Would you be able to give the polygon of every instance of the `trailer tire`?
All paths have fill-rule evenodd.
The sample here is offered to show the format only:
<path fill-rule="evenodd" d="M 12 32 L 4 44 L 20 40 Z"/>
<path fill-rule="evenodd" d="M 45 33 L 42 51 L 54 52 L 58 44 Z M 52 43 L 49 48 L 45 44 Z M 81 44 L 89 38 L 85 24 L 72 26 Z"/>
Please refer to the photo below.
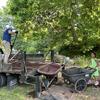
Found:
<path fill-rule="evenodd" d="M 6 75 L 0 74 L 0 87 L 7 85 L 7 79 Z"/>

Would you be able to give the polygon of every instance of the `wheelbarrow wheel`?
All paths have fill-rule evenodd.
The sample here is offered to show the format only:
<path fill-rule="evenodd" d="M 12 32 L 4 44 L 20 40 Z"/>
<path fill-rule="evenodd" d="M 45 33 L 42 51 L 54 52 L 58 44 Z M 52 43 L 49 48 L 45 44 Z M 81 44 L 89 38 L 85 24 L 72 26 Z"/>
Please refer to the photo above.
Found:
<path fill-rule="evenodd" d="M 80 79 L 78 79 L 75 83 L 75 90 L 76 92 L 80 92 L 85 90 L 87 86 L 86 80 L 82 78 Z"/>

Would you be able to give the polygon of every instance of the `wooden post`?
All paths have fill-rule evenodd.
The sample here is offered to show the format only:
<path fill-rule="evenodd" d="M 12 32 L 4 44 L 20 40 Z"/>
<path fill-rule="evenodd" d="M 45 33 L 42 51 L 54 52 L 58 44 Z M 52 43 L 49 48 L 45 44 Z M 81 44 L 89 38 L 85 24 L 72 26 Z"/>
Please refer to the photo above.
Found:
<path fill-rule="evenodd" d="M 35 90 L 35 97 L 37 98 L 41 96 L 41 86 L 40 77 L 39 76 L 35 76 L 35 88 L 34 86 Z"/>
<path fill-rule="evenodd" d="M 54 62 L 54 50 L 51 50 L 51 62 Z"/>

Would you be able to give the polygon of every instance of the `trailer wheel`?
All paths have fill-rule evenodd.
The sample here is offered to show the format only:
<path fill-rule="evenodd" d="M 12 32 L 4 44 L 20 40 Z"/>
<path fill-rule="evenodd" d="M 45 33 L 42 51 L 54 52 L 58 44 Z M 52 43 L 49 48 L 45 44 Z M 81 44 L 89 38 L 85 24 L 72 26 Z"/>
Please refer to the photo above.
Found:
<path fill-rule="evenodd" d="M 12 88 L 16 85 L 18 84 L 18 79 L 17 75 L 10 74 L 12 75 L 8 75 L 7 78 L 7 86 L 8 88 Z"/>
<path fill-rule="evenodd" d="M 82 78 L 80 79 L 78 79 L 75 83 L 75 91 L 77 92 L 84 91 L 86 89 L 87 85 L 86 80 Z"/>
<path fill-rule="evenodd" d="M 0 74 L 0 87 L 7 85 L 7 79 L 6 75 L 2 74 Z"/>

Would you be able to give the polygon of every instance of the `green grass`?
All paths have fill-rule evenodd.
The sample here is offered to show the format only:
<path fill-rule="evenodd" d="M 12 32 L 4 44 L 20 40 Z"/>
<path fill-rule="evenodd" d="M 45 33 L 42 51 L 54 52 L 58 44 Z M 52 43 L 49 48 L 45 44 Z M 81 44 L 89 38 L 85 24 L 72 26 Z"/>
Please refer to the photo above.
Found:
<path fill-rule="evenodd" d="M 82 92 L 80 96 L 78 93 L 78 98 L 80 98 L 76 100 L 100 100 L 100 87 L 96 88 L 93 86 L 89 86 L 91 87 L 87 87 L 86 91 L 84 91 L 83 94 Z"/>
<path fill-rule="evenodd" d="M 30 98 L 28 95 L 28 93 L 32 91 L 33 90 L 33 86 L 25 85 L 20 85 L 22 86 L 17 86 L 11 90 L 6 87 L 0 88 L 0 100 L 34 100 L 34 98 Z M 71 100 L 100 100 L 100 87 L 96 88 L 93 86 L 89 86 L 91 87 L 87 87 L 87 89 L 81 93 L 71 93 L 74 99 Z"/>
<path fill-rule="evenodd" d="M 26 99 L 27 97 L 29 92 L 32 91 L 33 87 L 31 86 L 24 85 L 20 86 L 17 86 L 12 89 L 10 89 L 6 87 L 0 88 L 0 100 L 28 100 Z"/>
<path fill-rule="evenodd" d="M 90 100 L 100 100 L 100 87 L 96 88 L 94 86 L 91 86 L 91 87 L 87 87 L 87 90 L 84 92 L 84 95 L 86 95 L 88 98 L 92 98 Z M 89 100 L 89 99 L 88 99 Z"/>

